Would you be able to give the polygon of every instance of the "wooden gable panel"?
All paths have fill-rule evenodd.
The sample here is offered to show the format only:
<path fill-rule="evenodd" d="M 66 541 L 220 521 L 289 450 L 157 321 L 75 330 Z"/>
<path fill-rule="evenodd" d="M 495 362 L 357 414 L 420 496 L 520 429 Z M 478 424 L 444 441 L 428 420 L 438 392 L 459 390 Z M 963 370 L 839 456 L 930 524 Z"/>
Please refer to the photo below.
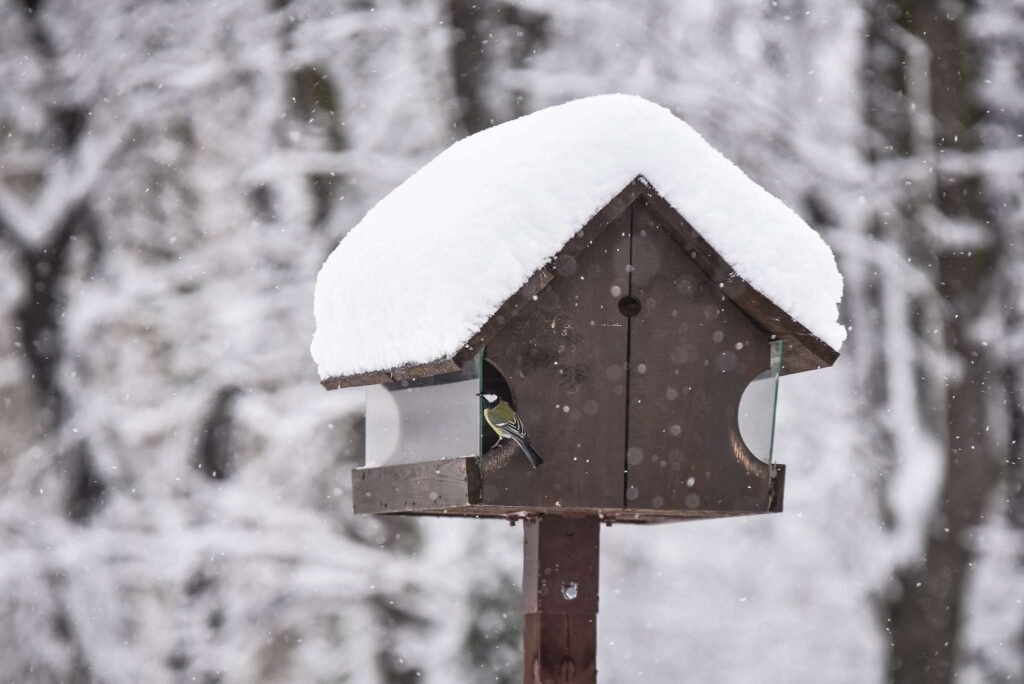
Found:
<path fill-rule="evenodd" d="M 486 346 L 485 357 L 503 374 L 516 400 L 517 408 L 533 444 L 545 460 L 541 468 L 534 470 L 520 453 L 484 455 L 482 503 L 492 505 L 572 507 L 620 507 L 625 478 L 622 468 L 625 440 L 627 325 L 618 308 L 618 300 L 627 293 L 630 228 L 630 211 L 620 207 L 619 215 L 595 232 L 595 238 L 582 233 L 555 264 L 557 276 L 529 307 L 523 308 Z"/>
<path fill-rule="evenodd" d="M 723 292 L 741 310 L 764 330 L 782 340 L 785 348 L 782 372 L 788 374 L 828 367 L 834 364 L 840 354 L 738 275 L 733 269 L 693 226 L 650 186 L 646 186 L 641 196 L 646 209 L 658 220 L 659 224 L 714 282 L 720 284 Z"/>
<path fill-rule="evenodd" d="M 628 508 L 709 511 L 767 511 L 770 503 L 771 467 L 751 455 L 739 435 L 738 408 L 741 396 L 751 380 L 770 367 L 770 336 L 724 295 L 721 287 L 680 247 L 642 202 L 633 205 L 633 224 L 631 293 L 643 307 L 630 321 L 629 352 L 627 481 L 624 506 Z"/>

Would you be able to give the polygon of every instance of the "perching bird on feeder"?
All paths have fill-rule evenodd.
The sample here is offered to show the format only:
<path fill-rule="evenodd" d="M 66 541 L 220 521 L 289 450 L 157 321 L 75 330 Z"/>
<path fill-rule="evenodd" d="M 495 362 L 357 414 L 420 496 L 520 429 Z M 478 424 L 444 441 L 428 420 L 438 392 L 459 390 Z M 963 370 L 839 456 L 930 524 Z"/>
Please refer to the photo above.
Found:
<path fill-rule="evenodd" d="M 542 458 L 529 442 L 521 420 L 510 404 L 494 393 L 484 393 L 480 395 L 485 401 L 485 407 L 483 411 L 484 418 L 500 438 L 508 438 L 515 442 L 527 457 L 534 468 L 539 467 L 543 462 Z"/>

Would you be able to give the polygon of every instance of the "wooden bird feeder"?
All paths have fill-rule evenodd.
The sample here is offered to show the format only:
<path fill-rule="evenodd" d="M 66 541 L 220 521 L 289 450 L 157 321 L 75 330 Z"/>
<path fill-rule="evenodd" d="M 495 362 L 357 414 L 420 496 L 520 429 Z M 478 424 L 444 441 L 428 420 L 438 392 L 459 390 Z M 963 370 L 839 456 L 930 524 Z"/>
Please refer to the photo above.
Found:
<path fill-rule="evenodd" d="M 771 458 L 778 377 L 832 365 L 839 353 L 741 278 L 713 247 L 643 176 L 635 177 L 501 305 L 458 352 L 436 361 L 323 379 L 328 389 L 366 385 L 366 466 L 352 470 L 352 496 L 356 513 L 525 519 L 524 578 L 524 676 L 526 682 L 595 682 L 599 523 L 658 523 L 782 511 L 786 468 Z M 494 392 L 515 406 L 544 464 L 535 470 L 512 442 L 500 441 L 482 419 L 481 392 Z"/>

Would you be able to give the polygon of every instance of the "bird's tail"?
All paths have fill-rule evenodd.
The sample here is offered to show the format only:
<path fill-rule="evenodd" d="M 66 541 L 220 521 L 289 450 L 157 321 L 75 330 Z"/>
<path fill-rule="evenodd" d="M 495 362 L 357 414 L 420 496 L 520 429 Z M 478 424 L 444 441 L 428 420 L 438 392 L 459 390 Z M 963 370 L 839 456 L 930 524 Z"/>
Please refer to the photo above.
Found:
<path fill-rule="evenodd" d="M 532 446 L 526 438 L 515 434 L 509 433 L 509 437 L 514 440 L 528 458 L 533 468 L 539 467 L 543 462 L 543 460 L 537 451 Z"/>

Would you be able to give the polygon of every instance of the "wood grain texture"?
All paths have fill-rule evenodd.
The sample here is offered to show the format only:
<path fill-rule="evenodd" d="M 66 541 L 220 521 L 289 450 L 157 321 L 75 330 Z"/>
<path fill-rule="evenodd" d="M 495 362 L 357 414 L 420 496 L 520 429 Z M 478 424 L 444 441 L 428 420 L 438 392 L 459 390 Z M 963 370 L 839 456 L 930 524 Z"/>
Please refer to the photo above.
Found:
<path fill-rule="evenodd" d="M 456 372 L 461 369 L 461 365 L 456 363 L 453 359 L 442 359 L 426 364 L 403 366 L 386 371 L 377 371 L 347 376 L 336 376 L 320 382 L 327 390 L 375 384 L 381 384 L 426 378 L 441 374 Z"/>
<path fill-rule="evenodd" d="M 355 513 L 396 513 L 464 506 L 479 503 L 480 479 L 475 458 L 457 458 L 424 462 L 368 468 L 357 468 L 352 470 L 353 502 Z"/>
<path fill-rule="evenodd" d="M 783 373 L 787 374 L 812 370 L 833 365 L 838 358 L 838 353 L 742 278 L 683 216 L 678 213 L 653 187 L 646 187 L 642 195 L 642 202 L 650 213 L 658 219 L 660 224 L 713 282 L 721 286 L 722 292 L 732 300 L 734 304 L 766 331 L 784 341 Z"/>
<path fill-rule="evenodd" d="M 555 262 L 556 280 L 502 329 L 485 349 L 485 358 L 500 371 L 510 386 L 531 442 L 545 460 L 544 466 L 533 470 L 525 459 L 510 459 L 501 468 L 484 467 L 482 503 L 493 505 L 569 507 L 617 506 L 621 501 L 624 482 L 621 463 L 625 441 L 625 375 L 627 328 L 616 304 L 628 287 L 629 212 L 627 207 L 588 243 L 581 238 Z"/>
<path fill-rule="evenodd" d="M 511 520 L 535 518 L 539 516 L 590 517 L 607 524 L 644 524 L 726 517 L 764 512 L 760 511 L 726 511 L 649 509 L 620 507 L 498 506 L 480 503 L 481 474 L 478 469 L 479 459 L 464 458 L 431 462 L 356 469 L 352 472 L 354 509 L 356 513 L 369 513 L 389 515 L 412 515 L 434 517 L 462 517 L 495 518 Z M 781 512 L 785 467 L 777 464 L 773 495 L 768 512 Z M 508 448 L 508 458 L 515 454 Z"/>
<path fill-rule="evenodd" d="M 599 523 L 596 517 L 574 518 L 543 516 L 524 523 L 524 578 L 523 582 L 524 614 L 524 681 L 530 684 L 588 684 L 596 682 L 596 630 L 598 606 L 599 566 Z M 567 598 L 562 588 L 571 583 L 576 590 L 575 598 Z"/>
<path fill-rule="evenodd" d="M 547 612 L 582 614 L 596 614 L 598 610 L 599 519 L 595 516 L 571 517 L 556 515 L 544 515 L 528 519 L 524 525 L 524 574 L 523 587 L 524 613 Z M 575 598 L 567 598 L 560 589 L 569 582 L 575 583 Z"/>
<path fill-rule="evenodd" d="M 387 511 L 379 513 L 386 515 L 411 515 L 425 517 L 459 517 L 489 519 L 500 519 L 510 521 L 526 520 L 540 515 L 576 517 L 596 516 L 605 524 L 650 524 L 735 517 L 780 512 L 775 510 L 727 511 L 646 509 L 636 508 L 581 508 L 492 506 L 481 504 L 469 504 L 434 509 L 428 508 L 406 511 Z"/>
<path fill-rule="evenodd" d="M 597 680 L 596 651 L 597 637 L 597 616 L 532 613 L 524 616 L 524 648 L 523 652 L 524 682 L 528 684 L 595 684 Z"/>
<path fill-rule="evenodd" d="M 633 224 L 631 294 L 642 303 L 642 311 L 630 320 L 630 352 L 627 472 L 624 508 L 708 511 L 768 511 L 772 472 L 768 465 L 753 456 L 739 436 L 738 413 L 739 400 L 750 381 L 770 366 L 770 335 L 745 315 L 677 244 L 664 227 L 642 203 L 633 205 Z"/>

